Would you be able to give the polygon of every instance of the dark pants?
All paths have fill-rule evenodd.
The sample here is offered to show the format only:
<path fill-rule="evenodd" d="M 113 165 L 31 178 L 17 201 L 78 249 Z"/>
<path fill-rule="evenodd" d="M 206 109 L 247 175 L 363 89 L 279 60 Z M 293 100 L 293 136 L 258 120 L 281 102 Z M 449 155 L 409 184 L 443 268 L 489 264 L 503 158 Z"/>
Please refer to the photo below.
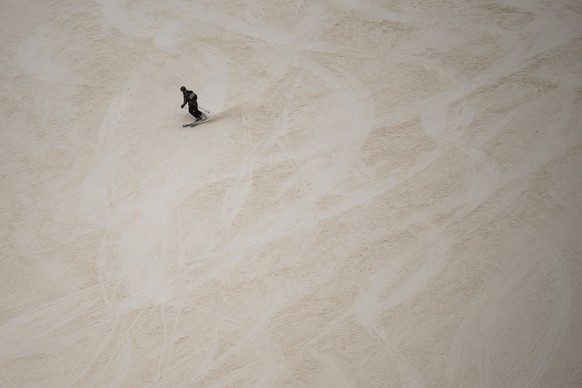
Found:
<path fill-rule="evenodd" d="M 189 103 L 189 111 L 196 119 L 200 119 L 202 116 L 202 112 L 199 111 L 198 108 L 197 104 L 193 104 Z"/>

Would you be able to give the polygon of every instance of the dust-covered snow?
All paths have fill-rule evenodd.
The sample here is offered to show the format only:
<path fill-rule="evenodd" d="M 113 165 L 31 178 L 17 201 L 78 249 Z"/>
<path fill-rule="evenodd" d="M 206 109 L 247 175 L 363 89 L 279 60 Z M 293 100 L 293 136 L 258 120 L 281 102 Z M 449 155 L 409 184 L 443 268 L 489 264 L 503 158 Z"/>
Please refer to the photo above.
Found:
<path fill-rule="evenodd" d="M 0 15 L 0 387 L 573 387 L 582 386 L 582 138 L 582 4 L 578 1 L 349 0 L 295 1 L 186 0 L 4 1 Z M 193 119 L 180 105 L 182 84 L 198 94 L 200 106 L 214 114 L 214 119 L 194 128 L 181 128 Z"/>

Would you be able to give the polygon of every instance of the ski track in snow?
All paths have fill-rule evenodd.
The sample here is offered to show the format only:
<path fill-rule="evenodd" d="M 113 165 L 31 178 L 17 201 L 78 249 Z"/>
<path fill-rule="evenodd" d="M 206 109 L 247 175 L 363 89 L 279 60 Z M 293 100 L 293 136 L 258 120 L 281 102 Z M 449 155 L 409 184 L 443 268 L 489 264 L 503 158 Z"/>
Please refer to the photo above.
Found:
<path fill-rule="evenodd" d="M 67 74 L 67 69 L 55 59 L 51 42 L 51 29 L 47 26 L 41 26 L 35 34 L 21 43 L 18 50 L 17 57 L 20 62 L 31 76 L 42 81 L 58 81 L 63 79 Z"/>
<path fill-rule="evenodd" d="M 433 4 L 343 0 L 312 4 L 300 0 L 289 4 L 172 1 L 161 3 L 100 0 L 92 7 L 58 4 L 6 8 L 2 66 L 6 73 L 2 94 L 6 141 L 1 147 L 3 191 L 0 208 L 5 220 L 0 325 L 0 387 L 64 386 L 151 387 L 204 386 L 465 387 L 564 386 L 580 380 L 580 310 L 575 306 L 581 275 L 576 260 L 582 249 L 575 232 L 582 227 L 578 196 L 582 183 L 574 172 L 580 161 L 580 51 L 582 13 L 573 0 L 536 4 L 518 0 L 476 5 L 455 1 Z M 186 110 L 179 111 L 181 84 L 193 89 L 214 120 L 192 129 L 180 127 L 191 118 Z M 33 100 L 41 109 L 23 109 L 17 91 L 35 84 Z M 32 19 L 19 29 L 7 19 L 21 20 L 25 14 Z M 65 109 L 83 114 L 81 122 Z M 60 102 L 42 102 L 61 95 Z M 75 20 L 60 17 L 75 12 Z"/>

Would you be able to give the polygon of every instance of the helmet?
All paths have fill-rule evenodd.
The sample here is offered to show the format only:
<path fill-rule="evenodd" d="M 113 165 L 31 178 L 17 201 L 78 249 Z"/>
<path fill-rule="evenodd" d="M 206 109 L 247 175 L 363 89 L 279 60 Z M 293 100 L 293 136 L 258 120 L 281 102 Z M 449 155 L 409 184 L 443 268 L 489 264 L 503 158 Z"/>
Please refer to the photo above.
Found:
<path fill-rule="evenodd" d="M 180 89 L 183 93 L 186 89 L 186 87 L 185 86 L 181 86 Z"/>

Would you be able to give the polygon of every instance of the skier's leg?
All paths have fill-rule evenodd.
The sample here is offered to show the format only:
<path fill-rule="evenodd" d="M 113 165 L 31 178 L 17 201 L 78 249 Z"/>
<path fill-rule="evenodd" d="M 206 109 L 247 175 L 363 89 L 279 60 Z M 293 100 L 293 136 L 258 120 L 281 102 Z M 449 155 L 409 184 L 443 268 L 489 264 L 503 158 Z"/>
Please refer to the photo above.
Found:
<path fill-rule="evenodd" d="M 201 119 L 202 114 L 203 113 L 199 111 L 197 105 L 193 104 L 189 104 L 189 113 L 197 119 L 197 121 Z"/>
<path fill-rule="evenodd" d="M 190 104 L 189 105 L 189 113 L 196 118 L 196 109 L 194 105 Z"/>

